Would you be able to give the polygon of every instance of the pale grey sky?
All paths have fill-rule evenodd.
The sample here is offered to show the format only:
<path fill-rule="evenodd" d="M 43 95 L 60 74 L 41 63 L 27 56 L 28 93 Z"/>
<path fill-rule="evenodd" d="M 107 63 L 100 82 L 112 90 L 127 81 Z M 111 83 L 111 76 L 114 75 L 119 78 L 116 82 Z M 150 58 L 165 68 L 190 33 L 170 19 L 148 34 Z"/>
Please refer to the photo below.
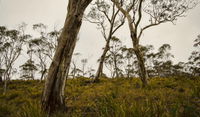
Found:
<path fill-rule="evenodd" d="M 30 26 L 36 23 L 43 23 L 47 25 L 51 28 L 55 25 L 58 25 L 58 27 L 62 27 L 67 11 L 67 0 L 0 0 L 0 25 L 8 26 L 10 28 L 16 28 L 18 24 L 22 22 L 26 22 Z M 186 61 L 190 54 L 193 49 L 192 44 L 193 46 L 193 41 L 197 36 L 200 32 L 200 5 L 188 12 L 186 17 L 179 18 L 175 26 L 170 23 L 165 24 L 152 28 L 145 32 L 142 38 L 142 44 L 152 44 L 156 48 L 160 46 L 165 43 L 171 44 L 172 48 L 172 52 L 175 56 L 174 62 L 182 61 Z M 87 22 L 84 22 L 79 35 L 80 39 L 78 43 L 75 51 L 82 53 L 83 58 L 89 58 L 89 62 L 92 67 L 96 68 L 96 64 L 95 64 L 97 60 L 100 56 L 102 48 L 105 42 L 102 38 L 100 32 L 96 28 L 96 26 Z M 124 43 L 131 47 L 130 39 L 128 33 L 128 28 L 124 26 L 118 33 L 119 38 L 123 39 Z"/>

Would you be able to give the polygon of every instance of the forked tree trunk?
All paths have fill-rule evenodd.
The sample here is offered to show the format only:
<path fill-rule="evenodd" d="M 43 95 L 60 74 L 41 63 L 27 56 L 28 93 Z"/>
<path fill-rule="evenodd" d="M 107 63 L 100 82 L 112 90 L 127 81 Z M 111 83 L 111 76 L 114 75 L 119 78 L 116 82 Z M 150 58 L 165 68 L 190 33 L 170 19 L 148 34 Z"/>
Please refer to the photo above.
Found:
<path fill-rule="evenodd" d="M 140 46 L 139 43 L 140 40 L 137 38 L 137 33 L 136 33 L 137 31 L 132 24 L 131 16 L 129 15 L 127 15 L 127 18 L 130 32 L 130 36 L 132 40 L 133 45 L 133 49 L 138 61 L 139 73 L 140 78 L 142 82 L 143 87 L 146 87 L 148 84 L 148 80 L 147 82 L 148 76 L 147 71 L 145 65 L 144 59 L 139 46 Z"/>
<path fill-rule="evenodd" d="M 144 59 L 142 55 L 141 51 L 139 47 L 139 38 L 137 38 L 137 28 L 141 20 L 142 14 L 141 16 L 142 4 L 143 0 L 140 0 L 139 5 L 139 18 L 137 22 L 135 23 L 137 24 L 133 23 L 133 19 L 131 15 L 128 13 L 130 12 L 132 8 L 130 6 L 130 9 L 126 10 L 125 10 L 121 7 L 119 2 L 116 0 L 112 0 L 112 2 L 114 2 L 116 6 L 126 17 L 128 21 L 128 23 L 131 39 L 132 39 L 133 47 L 135 53 L 138 61 L 139 71 L 139 75 L 143 84 L 143 88 L 144 87 L 149 83 L 147 81 L 148 77 L 144 62 Z"/>
<path fill-rule="evenodd" d="M 64 95 L 65 83 L 68 73 L 72 56 L 77 39 L 77 36 L 81 27 L 83 14 L 86 8 L 92 0 L 69 0 L 68 7 L 68 12 L 63 29 L 61 34 L 59 38 L 59 42 L 53 60 L 49 69 L 48 75 L 46 80 L 42 98 L 42 108 L 46 113 L 50 114 L 56 111 L 60 111 L 65 110 L 65 99 Z"/>

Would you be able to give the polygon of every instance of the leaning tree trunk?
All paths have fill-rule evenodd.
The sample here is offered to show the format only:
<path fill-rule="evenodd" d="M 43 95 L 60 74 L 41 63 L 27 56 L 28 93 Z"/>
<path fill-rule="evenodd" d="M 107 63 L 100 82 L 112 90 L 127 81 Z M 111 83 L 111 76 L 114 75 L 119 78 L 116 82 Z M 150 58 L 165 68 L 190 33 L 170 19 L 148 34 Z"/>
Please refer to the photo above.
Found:
<path fill-rule="evenodd" d="M 148 85 L 147 78 L 148 80 L 148 76 L 147 71 L 145 65 L 144 59 L 140 49 L 139 40 L 136 35 L 135 31 L 133 31 L 133 28 L 130 28 L 131 37 L 133 45 L 133 49 L 135 54 L 138 61 L 139 73 L 140 78 L 142 82 L 143 86 L 144 87 Z"/>
<path fill-rule="evenodd" d="M 89 4 L 92 0 L 69 0 L 68 7 L 68 12 L 63 29 L 61 34 L 59 38 L 59 42 L 53 60 L 49 69 L 48 75 L 46 80 L 42 98 L 42 109 L 49 114 L 54 113 L 52 112 L 58 111 L 65 110 L 65 104 L 64 91 L 66 78 L 68 74 L 69 69 L 72 56 L 77 39 L 77 36 L 79 32 L 82 22 L 82 20 L 85 9 Z"/>
<path fill-rule="evenodd" d="M 147 71 L 145 67 L 144 59 L 141 53 L 141 50 L 139 49 L 139 45 L 134 47 L 134 51 L 138 61 L 139 71 L 139 75 L 141 79 L 143 86 L 143 87 L 147 86 L 148 82 L 147 83 L 148 76 Z"/>
<path fill-rule="evenodd" d="M 109 50 L 110 45 L 110 41 L 112 37 L 113 33 L 114 35 L 113 31 L 115 18 L 113 16 L 114 20 L 113 18 L 111 25 L 110 23 L 111 27 L 109 33 L 109 34 L 106 40 L 106 44 L 104 50 L 100 59 L 99 65 L 96 73 L 94 82 L 99 82 L 99 78 L 102 76 L 103 70 L 103 66 L 106 55 Z"/>
<path fill-rule="evenodd" d="M 126 14 L 127 16 L 128 23 L 130 32 L 130 36 L 132 40 L 133 48 L 133 49 L 138 61 L 139 73 L 140 78 L 142 82 L 143 86 L 144 87 L 148 85 L 147 79 L 148 79 L 147 71 L 145 67 L 144 59 L 139 46 L 140 46 L 139 43 L 139 38 L 137 38 L 137 30 L 133 25 L 132 21 L 131 16 Z"/>
<path fill-rule="evenodd" d="M 97 70 L 94 82 L 99 82 L 99 78 L 102 76 L 103 70 L 103 65 L 106 55 L 107 51 L 108 53 L 109 47 L 110 39 L 106 41 L 106 45 L 104 49 L 103 53 L 100 59 L 100 64 L 99 62 L 98 70 Z"/>

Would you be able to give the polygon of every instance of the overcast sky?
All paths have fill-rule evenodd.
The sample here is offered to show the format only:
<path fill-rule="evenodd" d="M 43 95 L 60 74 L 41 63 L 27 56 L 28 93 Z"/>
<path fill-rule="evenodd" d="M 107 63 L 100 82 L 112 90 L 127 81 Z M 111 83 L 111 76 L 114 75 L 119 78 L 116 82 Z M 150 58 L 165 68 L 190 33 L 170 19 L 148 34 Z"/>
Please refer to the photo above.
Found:
<path fill-rule="evenodd" d="M 55 25 L 59 28 L 62 27 L 67 13 L 67 0 L 0 0 L 0 25 L 6 26 L 10 28 L 16 28 L 18 24 L 22 22 L 26 22 L 30 26 L 36 23 L 43 23 L 47 25 L 51 28 Z M 156 48 L 160 46 L 165 43 L 171 44 L 172 48 L 172 52 L 175 56 L 174 62 L 183 61 L 187 61 L 190 54 L 193 49 L 192 44 L 193 46 L 193 41 L 197 36 L 200 32 L 200 5 L 193 9 L 188 12 L 186 17 L 179 18 L 175 26 L 171 23 L 163 24 L 159 26 L 152 28 L 144 33 L 142 37 L 142 44 L 146 45 L 147 44 L 152 44 Z M 95 25 L 88 23 L 84 21 L 79 35 L 80 39 L 77 45 L 75 52 L 81 52 L 83 58 L 89 58 L 89 62 L 92 67 L 96 68 L 95 64 L 97 60 L 100 56 L 102 48 L 105 43 L 101 36 L 100 32 L 97 30 Z M 126 32 L 128 32 L 128 28 L 125 27 L 118 32 L 119 39 L 123 39 L 123 42 L 129 47 L 131 47 L 131 44 L 129 36 Z"/>

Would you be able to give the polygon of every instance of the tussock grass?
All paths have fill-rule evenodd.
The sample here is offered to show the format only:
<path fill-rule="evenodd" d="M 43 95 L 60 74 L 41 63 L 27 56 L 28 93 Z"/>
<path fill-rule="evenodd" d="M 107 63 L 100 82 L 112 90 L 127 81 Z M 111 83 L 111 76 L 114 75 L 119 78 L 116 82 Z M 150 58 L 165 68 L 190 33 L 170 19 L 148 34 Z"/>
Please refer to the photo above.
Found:
<path fill-rule="evenodd" d="M 68 107 L 66 113 L 57 112 L 53 117 L 200 117 L 200 78 L 193 79 L 187 78 L 175 77 L 177 78 L 153 78 L 149 80 L 149 86 L 143 88 L 139 79 L 135 78 L 130 79 L 120 78 L 112 79 L 102 78 L 100 83 L 90 83 L 91 79 L 86 78 L 68 79 L 66 87 L 66 103 Z M 2 95 L 2 92 L 0 92 L 0 117 L 45 117 L 45 115 L 40 109 L 40 102 L 42 90 L 44 83 L 39 83 L 39 81 L 25 81 L 18 80 L 12 81 L 9 85 L 9 89 L 6 95 Z M 1 85 L 0 91 L 2 91 L 2 87 Z"/>

